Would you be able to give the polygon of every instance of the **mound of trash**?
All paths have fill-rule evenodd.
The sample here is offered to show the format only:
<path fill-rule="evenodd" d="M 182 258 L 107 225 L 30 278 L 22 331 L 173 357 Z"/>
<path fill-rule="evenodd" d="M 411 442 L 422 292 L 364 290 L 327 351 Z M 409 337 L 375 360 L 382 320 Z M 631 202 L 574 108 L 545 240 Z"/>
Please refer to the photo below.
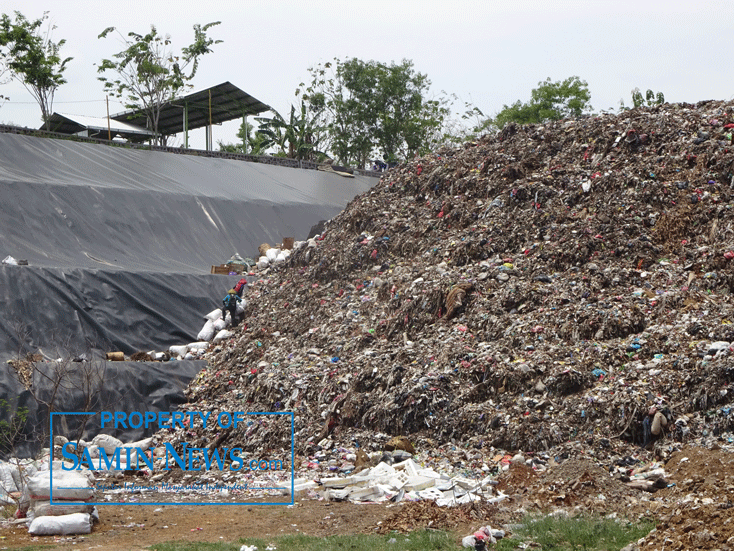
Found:
<path fill-rule="evenodd" d="M 711 101 L 697 104 L 673 104 L 540 125 L 509 125 L 496 136 L 485 136 L 458 149 L 443 149 L 386 172 L 377 186 L 352 201 L 318 236 L 298 245 L 286 260 L 266 268 L 248 287 L 245 321 L 228 337 L 208 347 L 209 366 L 188 386 L 189 409 L 213 411 L 294 411 L 295 448 L 300 454 L 341 444 L 379 449 L 393 435 L 404 435 L 427 447 L 456 442 L 468 447 L 539 452 L 575 440 L 602 451 L 618 443 L 642 444 L 645 439 L 643 421 L 652 405 L 664 412 L 669 422 L 665 435 L 675 440 L 718 437 L 734 428 L 730 388 L 734 373 L 729 357 L 734 339 L 731 292 L 734 243 L 732 212 L 734 103 Z M 289 449 L 290 434 L 263 422 L 227 432 L 227 444 L 249 449 Z M 169 441 L 189 441 L 192 429 L 164 434 Z M 216 435 L 193 429 L 200 441 L 213 441 Z"/>

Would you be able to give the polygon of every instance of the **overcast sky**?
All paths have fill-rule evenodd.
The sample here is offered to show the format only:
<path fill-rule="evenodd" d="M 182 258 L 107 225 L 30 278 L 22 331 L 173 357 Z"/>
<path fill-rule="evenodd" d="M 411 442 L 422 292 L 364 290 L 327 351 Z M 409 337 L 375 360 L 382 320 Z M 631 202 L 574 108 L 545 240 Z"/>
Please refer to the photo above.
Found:
<path fill-rule="evenodd" d="M 111 25 L 123 32 L 147 33 L 153 23 L 161 34 L 170 34 L 176 51 L 193 41 L 193 24 L 222 21 L 208 33 L 223 42 L 203 58 L 193 86 L 199 90 L 227 80 L 286 115 L 298 84 L 308 78 L 308 67 L 338 57 L 386 62 L 412 59 L 416 70 L 429 76 L 434 94 L 453 93 L 491 115 L 516 100 L 528 101 L 532 88 L 549 76 L 554 82 L 575 75 L 588 82 L 593 110 L 617 109 L 622 98 L 630 106 L 631 89 L 662 91 L 669 103 L 734 98 L 734 49 L 731 37 L 734 8 L 732 1 L 625 0 L 609 1 L 580 0 L 446 1 L 270 1 L 66 0 L 62 1 L 2 0 L 2 13 L 18 10 L 31 20 L 47 11 L 54 26 L 53 39 L 67 39 L 61 55 L 73 57 L 64 76 L 69 81 L 58 90 L 53 108 L 57 112 L 104 117 L 105 95 L 94 65 L 123 48 L 114 36 L 98 40 L 99 32 Z M 12 99 L 0 108 L 0 123 L 40 127 L 40 108 L 22 86 L 14 83 L 0 87 L 0 93 Z M 214 141 L 234 142 L 238 123 L 232 122 L 214 128 Z M 192 146 L 204 148 L 203 130 L 192 133 Z M 111 113 L 122 111 L 122 104 L 110 102 Z"/>

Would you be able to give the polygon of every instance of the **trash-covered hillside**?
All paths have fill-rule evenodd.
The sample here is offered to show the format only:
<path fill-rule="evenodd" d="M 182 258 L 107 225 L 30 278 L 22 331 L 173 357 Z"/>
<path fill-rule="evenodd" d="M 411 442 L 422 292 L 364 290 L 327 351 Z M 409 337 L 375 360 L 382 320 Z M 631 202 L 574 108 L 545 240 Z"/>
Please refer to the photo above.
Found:
<path fill-rule="evenodd" d="M 670 439 L 714 438 L 734 427 L 732 404 L 734 313 L 732 309 L 734 102 L 709 101 L 696 104 L 674 104 L 527 127 L 508 125 L 500 134 L 425 156 L 385 173 L 378 186 L 353 200 L 320 234 L 293 251 L 287 262 L 260 273 L 247 294 L 246 318 L 231 339 L 211 346 L 210 366 L 188 387 L 189 409 L 220 411 L 295 411 L 295 443 L 298 454 L 313 449 L 327 437 L 344 445 L 380 446 L 394 434 L 437 447 L 445 443 L 533 452 L 574 441 L 602 450 L 617 442 L 642 444 L 642 420 L 652 405 L 671 411 Z M 289 442 L 284 426 L 263 421 L 222 434 L 199 434 L 202 442 L 266 449 Z M 168 437 L 191 441 L 194 428 Z"/>

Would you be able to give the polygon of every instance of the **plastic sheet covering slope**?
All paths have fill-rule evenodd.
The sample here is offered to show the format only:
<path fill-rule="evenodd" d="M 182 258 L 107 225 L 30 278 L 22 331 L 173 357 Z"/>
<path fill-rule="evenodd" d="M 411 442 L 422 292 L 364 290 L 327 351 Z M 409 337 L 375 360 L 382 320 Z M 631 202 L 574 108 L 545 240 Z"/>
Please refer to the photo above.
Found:
<path fill-rule="evenodd" d="M 22 352 L 39 350 L 51 358 L 84 352 L 90 347 L 105 350 L 120 350 L 128 354 L 140 350 L 167 349 L 169 345 L 194 341 L 202 322 L 202 314 L 219 305 L 220 297 L 238 278 L 233 276 L 202 274 L 163 274 L 148 272 L 137 273 L 81 269 L 40 268 L 29 266 L 0 266 L 0 300 L 3 306 L 0 318 L 0 359 L 5 360 Z"/>
<path fill-rule="evenodd" d="M 0 254 L 28 260 L 30 265 L 111 268 L 133 271 L 208 272 L 210 266 L 228 258 L 235 252 L 251 257 L 263 241 L 278 243 L 285 236 L 305 237 L 314 223 L 337 215 L 353 197 L 367 190 L 378 181 L 368 177 L 345 178 L 322 171 L 296 169 L 224 159 L 204 158 L 0 133 Z"/>
<path fill-rule="evenodd" d="M 86 393 L 80 390 L 82 381 L 80 373 L 100 374 L 104 377 L 103 390 L 90 408 L 92 412 L 109 411 L 173 411 L 186 401 L 182 391 L 186 386 L 207 363 L 202 361 L 152 362 L 145 363 L 131 362 L 106 362 L 100 361 L 88 363 L 86 369 L 79 368 L 79 363 L 70 364 L 78 378 L 64 378 L 63 384 L 58 387 L 55 398 L 50 398 L 53 388 L 51 382 L 60 369 L 55 362 L 37 363 L 33 378 L 33 387 L 42 401 L 53 402 L 55 412 L 84 412 L 86 398 L 96 393 Z M 39 440 L 43 427 L 48 427 L 47 410 L 41 410 L 32 395 L 4 368 L 0 373 L 0 392 L 3 396 L 18 397 L 10 401 L 13 411 L 20 407 L 27 407 L 29 411 L 23 437 L 16 447 L 15 452 L 22 456 L 49 444 Z M 81 438 L 88 440 L 103 432 L 117 437 L 126 442 L 138 440 L 154 433 L 153 427 L 135 429 L 109 428 L 101 429 L 100 417 L 98 413 L 92 416 L 54 416 L 54 434 L 74 438 L 78 437 L 81 423 L 86 422 Z M 9 413 L 3 409 L 1 417 L 6 420 Z"/>

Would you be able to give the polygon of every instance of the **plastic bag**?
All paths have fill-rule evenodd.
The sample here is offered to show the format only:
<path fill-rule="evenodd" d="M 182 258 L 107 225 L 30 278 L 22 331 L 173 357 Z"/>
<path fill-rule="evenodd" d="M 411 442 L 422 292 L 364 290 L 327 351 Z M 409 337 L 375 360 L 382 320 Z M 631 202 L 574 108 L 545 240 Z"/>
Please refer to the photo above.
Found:
<path fill-rule="evenodd" d="M 211 340 L 214 335 L 214 321 L 208 319 L 197 336 L 197 341 L 207 341 Z"/>
<path fill-rule="evenodd" d="M 233 332 L 226 329 L 222 329 L 222 330 L 218 332 L 216 336 L 214 337 L 213 342 L 218 342 L 222 340 L 224 340 L 230 337 L 234 334 Z"/>
<path fill-rule="evenodd" d="M 34 535 L 56 535 L 89 534 L 91 531 L 91 515 L 84 513 L 76 513 L 60 516 L 44 516 L 36 517 L 31 523 L 29 530 L 29 534 Z"/>
<path fill-rule="evenodd" d="M 120 447 L 124 444 L 122 441 L 110 435 L 104 434 L 99 434 L 93 438 L 92 443 L 97 446 L 104 449 L 107 454 L 115 453 L 116 448 Z"/>
<path fill-rule="evenodd" d="M 206 315 L 205 318 L 209 320 L 215 321 L 222 318 L 222 312 L 220 308 L 217 308 Z"/>

